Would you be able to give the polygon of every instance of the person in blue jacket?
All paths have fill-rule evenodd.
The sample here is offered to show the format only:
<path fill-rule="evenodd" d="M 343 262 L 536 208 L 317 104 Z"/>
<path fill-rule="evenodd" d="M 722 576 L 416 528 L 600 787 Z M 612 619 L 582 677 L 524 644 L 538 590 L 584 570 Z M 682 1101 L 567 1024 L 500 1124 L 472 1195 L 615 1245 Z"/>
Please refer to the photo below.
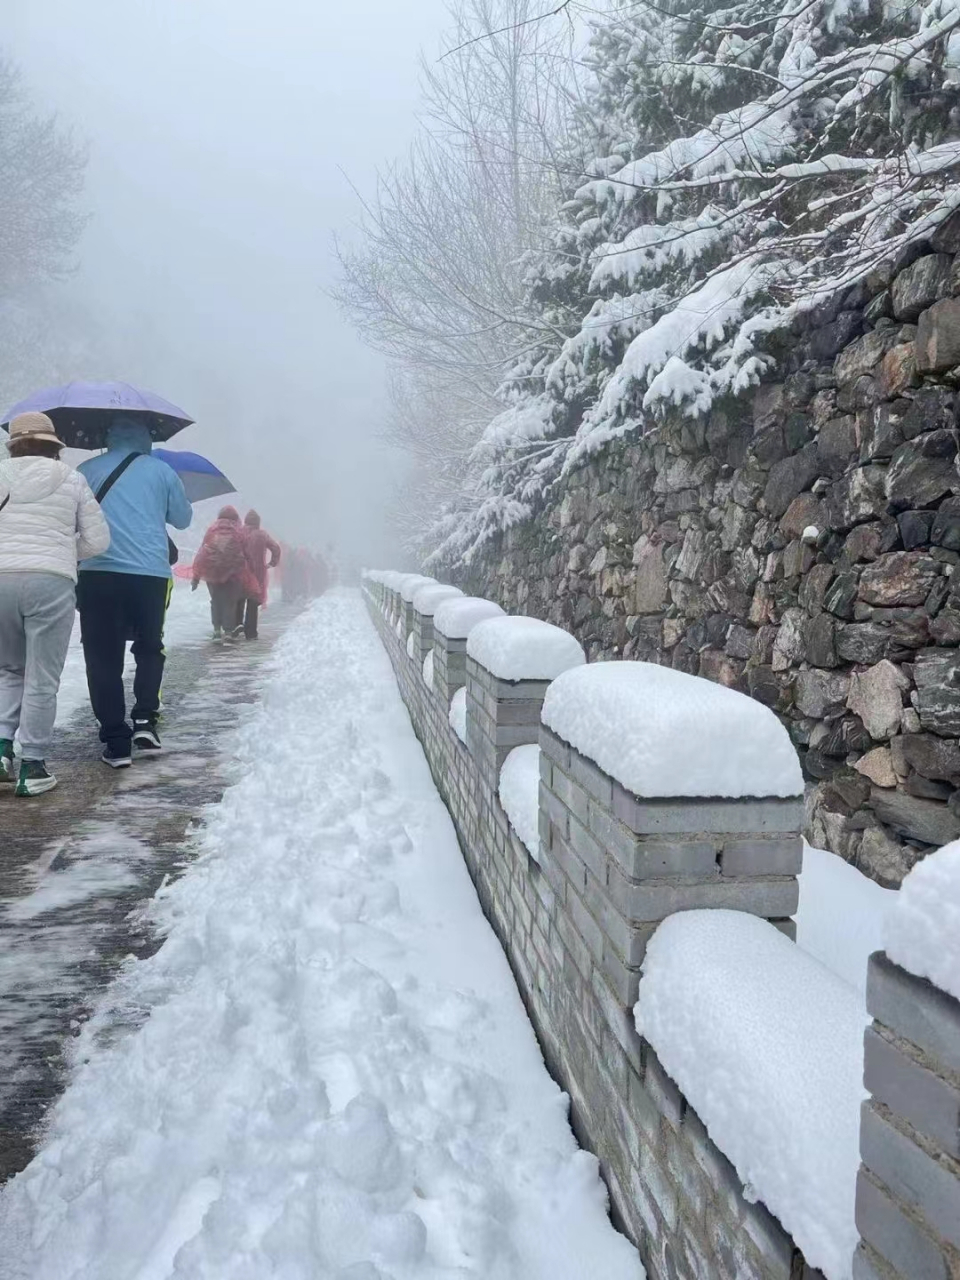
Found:
<path fill-rule="evenodd" d="M 167 524 L 181 530 L 189 526 L 193 512 L 180 479 L 170 466 L 151 455 L 152 443 L 148 428 L 133 418 L 118 414 L 107 433 L 107 451 L 78 467 L 98 499 L 108 479 L 114 480 L 102 497 L 102 508 L 112 535 L 109 551 L 80 563 L 77 596 L 83 649 L 92 708 L 100 726 L 104 762 L 115 768 L 130 766 L 133 745 L 144 752 L 158 752 L 162 749 L 157 727 L 164 660 L 163 629 L 171 579 Z M 123 672 L 126 641 L 131 635 L 136 666 L 132 726 L 127 722 Z"/>

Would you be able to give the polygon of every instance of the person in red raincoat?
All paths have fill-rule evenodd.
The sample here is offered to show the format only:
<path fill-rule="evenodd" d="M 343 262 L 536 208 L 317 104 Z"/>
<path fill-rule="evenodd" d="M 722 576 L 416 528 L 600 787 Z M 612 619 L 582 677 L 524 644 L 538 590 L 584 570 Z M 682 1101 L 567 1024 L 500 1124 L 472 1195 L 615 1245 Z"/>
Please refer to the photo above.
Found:
<path fill-rule="evenodd" d="M 231 506 L 225 506 L 207 530 L 193 564 L 192 589 L 196 590 L 201 579 L 206 581 L 211 599 L 211 612 L 214 641 L 232 640 L 236 621 L 238 603 L 250 588 L 257 589 L 247 558 L 245 539 L 238 512 Z"/>
<path fill-rule="evenodd" d="M 238 603 L 236 618 L 236 635 L 242 630 L 247 640 L 256 640 L 258 636 L 258 620 L 259 608 L 266 603 L 268 587 L 268 570 L 277 567 L 281 559 L 281 547 L 262 527 L 260 515 L 254 510 L 249 510 L 244 521 L 244 535 L 247 560 L 252 576 L 251 586 L 256 585 L 256 591 L 248 590 Z"/>

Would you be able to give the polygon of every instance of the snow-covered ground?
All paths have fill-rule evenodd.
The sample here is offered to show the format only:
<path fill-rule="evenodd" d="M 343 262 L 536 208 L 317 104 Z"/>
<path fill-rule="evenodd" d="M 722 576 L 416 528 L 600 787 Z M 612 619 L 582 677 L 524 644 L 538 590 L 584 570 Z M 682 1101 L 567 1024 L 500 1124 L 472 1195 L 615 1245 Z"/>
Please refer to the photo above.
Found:
<path fill-rule="evenodd" d="M 388 1280 L 641 1280 L 637 1252 L 609 1225 L 596 1160 L 578 1149 L 568 1125 L 566 1099 L 547 1074 L 506 960 L 480 909 L 445 809 L 432 783 L 386 657 L 356 595 L 326 596 L 290 627 L 270 662 L 264 694 L 231 745 L 242 779 L 208 815 L 198 861 L 160 896 L 153 911 L 168 940 L 152 958 L 129 965 L 80 1039 L 77 1067 L 36 1160 L 0 1193 L 1 1280 Z M 151 1010 L 143 1027 L 109 1044 L 109 1006 Z"/>
<path fill-rule="evenodd" d="M 208 637 L 211 631 L 209 594 L 203 586 L 193 593 L 188 582 L 176 581 L 167 616 L 165 630 L 165 641 L 168 649 L 180 644 L 195 642 Z M 88 704 L 88 692 L 77 618 L 58 694 L 57 719 L 61 724 L 71 717 L 78 709 Z"/>

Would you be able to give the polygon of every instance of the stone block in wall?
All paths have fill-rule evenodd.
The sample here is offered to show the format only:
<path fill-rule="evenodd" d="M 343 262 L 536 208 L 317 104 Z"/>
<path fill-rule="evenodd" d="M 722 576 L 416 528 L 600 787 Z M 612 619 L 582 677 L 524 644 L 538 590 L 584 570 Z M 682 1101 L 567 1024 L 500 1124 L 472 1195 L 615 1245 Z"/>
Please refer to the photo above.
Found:
<path fill-rule="evenodd" d="M 883 952 L 869 959 L 867 1005 L 874 1022 L 865 1035 L 864 1082 L 870 1096 L 863 1106 L 860 1141 L 862 1165 L 857 1190 L 857 1225 L 861 1237 L 854 1274 L 902 1278 L 906 1280 L 950 1280 L 960 1257 L 960 1001 L 893 963 Z"/>

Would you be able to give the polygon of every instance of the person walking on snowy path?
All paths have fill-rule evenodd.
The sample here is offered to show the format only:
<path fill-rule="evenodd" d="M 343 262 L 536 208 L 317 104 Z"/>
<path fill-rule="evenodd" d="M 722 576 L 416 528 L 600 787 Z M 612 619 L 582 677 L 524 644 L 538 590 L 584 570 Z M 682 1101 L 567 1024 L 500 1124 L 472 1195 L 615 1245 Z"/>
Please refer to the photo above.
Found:
<path fill-rule="evenodd" d="M 239 515 L 233 506 L 225 506 L 207 530 L 193 564 L 192 590 L 196 590 L 201 580 L 206 581 L 211 598 L 211 614 L 214 641 L 232 642 L 236 623 L 238 606 L 249 592 L 256 593 L 257 587 L 248 562 L 244 534 Z"/>
<path fill-rule="evenodd" d="M 268 590 L 268 570 L 277 567 L 281 560 L 281 547 L 262 527 L 260 515 L 254 510 L 249 510 L 244 521 L 245 549 L 248 563 L 258 590 L 254 593 L 250 591 L 239 600 L 236 618 L 236 634 L 242 630 L 248 641 L 256 640 L 258 636 L 258 618 L 259 608 L 266 603 Z"/>
<path fill-rule="evenodd" d="M 171 579 L 171 555 L 167 524 L 182 530 L 190 525 L 193 512 L 178 475 L 167 464 L 151 456 L 152 440 L 147 426 L 132 417 L 118 414 L 107 433 L 108 451 L 84 463 L 79 468 L 101 504 L 113 538 L 108 552 L 81 563 L 78 587 L 81 633 L 91 702 L 100 730 L 104 762 L 114 768 L 130 766 L 132 746 L 146 754 L 162 751 L 157 722 L 164 664 L 163 631 Z M 136 665 L 132 727 L 127 723 L 123 673 L 127 638 L 133 638 L 132 651 Z"/>
<path fill-rule="evenodd" d="M 45 764 L 56 718 L 57 696 L 75 616 L 78 559 L 106 552 L 111 540 L 110 529 L 84 477 L 59 460 L 62 445 L 48 416 L 29 412 L 10 422 L 9 457 L 0 462 L 0 784 L 16 784 L 16 796 L 36 796 L 52 789 L 57 781 Z M 19 775 L 15 780 L 13 739 L 19 730 L 22 755 Z"/>

